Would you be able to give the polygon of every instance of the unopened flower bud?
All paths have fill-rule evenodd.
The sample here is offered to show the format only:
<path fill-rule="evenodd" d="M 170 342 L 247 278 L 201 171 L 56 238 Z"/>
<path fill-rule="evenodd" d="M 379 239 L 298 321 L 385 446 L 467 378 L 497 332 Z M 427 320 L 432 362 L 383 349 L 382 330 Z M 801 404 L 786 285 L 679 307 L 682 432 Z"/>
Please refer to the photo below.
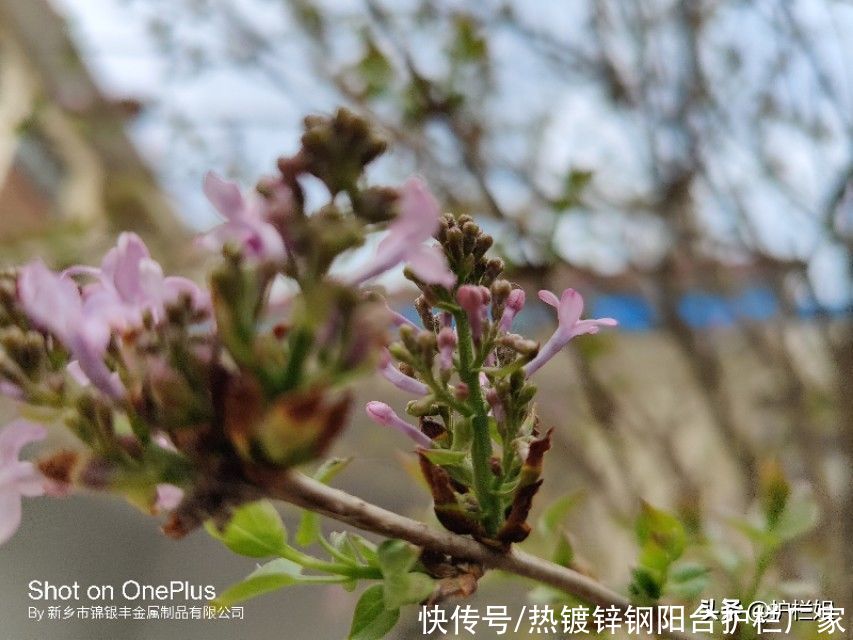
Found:
<path fill-rule="evenodd" d="M 435 320 L 432 311 L 432 306 L 424 295 L 420 295 L 415 301 L 415 308 L 425 328 L 431 331 L 435 331 Z"/>
<path fill-rule="evenodd" d="M 457 339 L 456 332 L 450 327 L 444 327 L 439 332 L 437 338 L 437 344 L 439 352 L 439 368 L 443 371 L 449 371 L 453 365 L 453 353 L 457 344 Z"/>
<path fill-rule="evenodd" d="M 486 264 L 485 271 L 481 282 L 486 286 L 490 286 L 493 281 L 504 271 L 504 262 L 499 258 L 491 258 Z"/>
<path fill-rule="evenodd" d="M 457 301 L 466 313 L 475 342 L 480 342 L 484 328 L 484 322 L 487 317 L 487 306 L 491 298 L 491 295 L 486 287 L 474 285 L 463 285 L 458 289 L 456 297 Z"/>
<path fill-rule="evenodd" d="M 440 411 L 439 407 L 435 402 L 432 396 L 427 396 L 419 399 L 410 401 L 406 407 L 406 412 L 411 416 L 418 417 L 438 415 Z"/>

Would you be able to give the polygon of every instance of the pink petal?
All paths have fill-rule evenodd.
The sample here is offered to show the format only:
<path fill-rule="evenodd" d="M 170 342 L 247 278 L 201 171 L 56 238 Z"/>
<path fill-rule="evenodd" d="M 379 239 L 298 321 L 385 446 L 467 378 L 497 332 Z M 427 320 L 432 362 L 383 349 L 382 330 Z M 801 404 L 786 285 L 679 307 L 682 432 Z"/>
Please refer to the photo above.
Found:
<path fill-rule="evenodd" d="M 383 362 L 379 369 L 382 376 L 399 389 L 417 395 L 425 395 L 429 393 L 429 388 L 423 383 L 416 379 L 406 375 L 393 365 L 389 358 L 386 349 L 386 352 L 383 358 Z"/>
<path fill-rule="evenodd" d="M 83 335 L 75 335 L 72 342 L 69 346 L 79 365 L 80 370 L 94 386 L 112 398 L 118 400 L 123 399 L 126 393 L 118 374 L 110 370 L 103 360 L 104 352 L 102 345 L 96 344 Z"/>
<path fill-rule="evenodd" d="M 424 282 L 430 284 L 437 284 L 449 289 L 453 287 L 456 282 L 456 276 L 450 271 L 446 258 L 438 245 L 431 246 L 417 246 L 410 253 L 407 263 L 417 277 Z"/>
<path fill-rule="evenodd" d="M 544 302 L 550 306 L 555 308 L 559 308 L 560 301 L 558 297 L 552 292 L 548 290 L 540 290 L 538 293 L 538 297 Z"/>
<path fill-rule="evenodd" d="M 213 206 L 218 210 L 221 215 L 230 220 L 236 219 L 240 216 L 244 206 L 244 202 L 240 189 L 236 183 L 224 179 L 215 173 L 211 171 L 204 176 L 203 190 L 206 196 Z"/>
<path fill-rule="evenodd" d="M 410 177 L 400 189 L 399 214 L 388 228 L 393 235 L 401 235 L 419 241 L 427 240 L 436 230 L 441 212 L 439 204 L 426 185 L 422 180 L 416 177 Z"/>
<path fill-rule="evenodd" d="M 18 493 L 26 497 L 35 497 L 44 495 L 46 480 L 32 462 L 26 461 L 22 461 L 17 463 L 13 485 Z"/>
<path fill-rule="evenodd" d="M 11 538 L 20 526 L 22 513 L 21 501 L 21 497 L 15 490 L 0 489 L 0 546 Z"/>
<path fill-rule="evenodd" d="M 579 320 L 584 308 L 584 302 L 580 293 L 571 288 L 567 288 L 563 292 L 561 296 L 558 308 L 558 319 L 560 327 L 565 330 L 569 330 Z"/>
<path fill-rule="evenodd" d="M 586 334 L 597 334 L 602 326 L 616 326 L 618 323 L 614 318 L 602 318 L 600 319 L 589 319 L 576 322 L 572 331 L 572 337 Z"/>
<path fill-rule="evenodd" d="M 7 424 L 0 432 L 0 467 L 5 467 L 18 460 L 22 448 L 28 444 L 44 439 L 48 433 L 44 426 L 26 420 L 20 419 Z"/>
<path fill-rule="evenodd" d="M 150 260 L 150 253 L 141 238 L 134 233 L 124 232 L 119 236 L 116 246 L 108 252 L 102 262 L 102 271 L 113 284 L 124 301 L 138 300 L 141 294 L 140 265 L 145 260 Z"/>
<path fill-rule="evenodd" d="M 64 278 L 49 270 L 41 260 L 35 260 L 20 269 L 17 285 L 19 298 L 26 314 L 34 324 L 53 333 L 64 343 L 75 324 L 81 321 L 82 300 L 76 284 L 69 278 Z"/>
<path fill-rule="evenodd" d="M 170 276 L 165 278 L 163 283 L 164 301 L 170 303 L 176 301 L 180 295 L 188 295 L 192 301 L 194 309 L 207 309 L 211 306 L 211 302 L 209 293 L 203 290 L 194 282 L 190 279 L 178 276 Z"/>

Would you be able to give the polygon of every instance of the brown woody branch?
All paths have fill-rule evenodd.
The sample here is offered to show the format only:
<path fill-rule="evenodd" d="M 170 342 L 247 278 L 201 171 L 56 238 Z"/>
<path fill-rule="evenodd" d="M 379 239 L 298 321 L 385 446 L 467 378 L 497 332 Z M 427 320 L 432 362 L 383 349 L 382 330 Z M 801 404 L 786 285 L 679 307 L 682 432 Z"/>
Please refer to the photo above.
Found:
<path fill-rule="evenodd" d="M 278 477 L 274 485 L 267 485 L 267 490 L 272 497 L 321 514 L 335 520 L 381 536 L 401 539 L 422 548 L 448 555 L 456 559 L 479 563 L 485 568 L 495 569 L 530 579 L 572 595 L 590 604 L 604 607 L 615 606 L 623 610 L 631 604 L 626 598 L 587 576 L 514 548 L 509 553 L 500 553 L 470 538 L 432 528 L 426 524 L 387 510 L 343 491 L 330 487 L 299 473 L 287 473 Z M 692 637 L 688 634 L 669 632 L 661 636 L 675 640 L 685 640 Z"/>

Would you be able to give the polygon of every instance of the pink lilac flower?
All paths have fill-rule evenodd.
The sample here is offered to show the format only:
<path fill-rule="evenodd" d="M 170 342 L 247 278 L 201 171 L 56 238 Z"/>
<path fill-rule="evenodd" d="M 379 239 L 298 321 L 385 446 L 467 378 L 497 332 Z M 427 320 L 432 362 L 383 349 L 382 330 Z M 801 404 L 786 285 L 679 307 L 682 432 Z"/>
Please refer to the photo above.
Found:
<path fill-rule="evenodd" d="M 508 332 L 516 315 L 521 311 L 524 306 L 526 297 L 524 290 L 518 288 L 511 291 L 506 300 L 505 307 L 500 320 L 499 327 L 502 332 Z"/>
<path fill-rule="evenodd" d="M 566 288 L 559 299 L 554 293 L 543 289 L 539 293 L 539 298 L 547 304 L 557 309 L 558 319 L 558 327 L 552 335 L 540 349 L 536 357 L 523 367 L 525 374 L 529 377 L 558 352 L 573 338 L 579 335 L 597 333 L 602 326 L 614 326 L 618 324 L 614 318 L 607 318 L 580 320 L 584 304 L 581 294 L 570 288 Z"/>
<path fill-rule="evenodd" d="M 114 330 L 125 331 L 131 328 L 141 326 L 144 313 L 150 312 L 157 323 L 164 317 L 165 305 L 174 302 L 182 295 L 188 295 L 196 309 L 204 309 L 210 306 L 209 296 L 189 279 L 176 276 L 164 277 L 161 266 L 151 258 L 149 251 L 140 237 L 134 233 L 124 232 L 119 237 L 116 245 L 104 257 L 100 269 L 86 266 L 75 266 L 63 271 L 64 276 L 85 275 L 95 277 L 95 281 L 84 286 L 82 295 L 85 307 L 93 316 L 98 315 Z"/>
<path fill-rule="evenodd" d="M 487 319 L 488 307 L 491 297 L 488 288 L 478 285 L 464 285 L 459 288 L 456 295 L 457 301 L 466 313 L 471 329 L 474 340 L 479 342 Z"/>
<path fill-rule="evenodd" d="M 399 389 L 417 395 L 425 395 L 429 393 L 429 388 L 423 383 L 403 373 L 393 364 L 390 353 L 386 349 L 381 359 L 379 370 L 382 376 Z"/>
<path fill-rule="evenodd" d="M 120 300 L 134 311 L 150 310 L 154 315 L 155 321 L 159 321 L 162 317 L 164 305 L 175 301 L 182 295 L 188 295 L 196 308 L 204 308 L 209 306 L 209 297 L 191 280 L 177 276 L 164 277 L 161 266 L 151 258 L 149 251 L 140 237 L 133 233 L 125 232 L 120 235 L 116 246 L 107 253 L 102 262 L 101 272 L 106 282 L 112 285 Z"/>
<path fill-rule="evenodd" d="M 116 374 L 106 366 L 104 359 L 110 338 L 110 330 L 101 305 L 85 304 L 77 286 L 70 277 L 57 274 L 49 270 L 39 259 L 21 267 L 18 279 L 18 296 L 26 315 L 37 326 L 52 333 L 71 353 L 76 360 L 79 369 L 93 385 L 111 397 L 122 398 L 125 393 L 124 387 Z"/>
<path fill-rule="evenodd" d="M 32 497 L 44 495 L 46 490 L 46 480 L 31 462 L 18 460 L 23 447 L 32 442 L 42 440 L 46 435 L 46 430 L 43 426 L 22 420 L 18 420 L 7 425 L 0 432 L 0 544 L 5 543 L 17 530 L 21 522 L 22 508 L 22 497 Z"/>
<path fill-rule="evenodd" d="M 76 267 L 66 270 L 65 275 L 87 274 L 95 276 L 97 281 L 83 287 L 83 297 L 87 307 L 93 311 L 97 310 L 113 329 L 124 330 L 141 325 L 144 312 L 150 312 L 157 323 L 164 317 L 165 305 L 174 302 L 182 295 L 188 295 L 196 309 L 208 308 L 210 304 L 209 296 L 189 279 L 176 276 L 164 277 L 161 266 L 151 258 L 149 251 L 140 237 L 132 232 L 121 233 L 115 246 L 106 254 L 99 269 Z"/>
<path fill-rule="evenodd" d="M 378 401 L 372 401 L 367 403 L 365 409 L 368 416 L 375 422 L 380 425 L 394 429 L 413 440 L 419 447 L 430 448 L 432 443 L 429 437 L 427 436 L 414 426 L 399 417 L 389 405 Z"/>
<path fill-rule="evenodd" d="M 417 278 L 428 284 L 437 284 L 450 289 L 455 283 L 456 277 L 449 269 L 445 256 L 438 245 L 425 245 L 439 226 L 440 209 L 438 203 L 421 180 L 411 177 L 400 189 L 399 213 L 389 226 L 388 234 L 379 244 L 374 258 L 367 264 L 345 279 L 350 284 L 357 285 L 390 269 L 402 262 L 406 262 Z"/>
<path fill-rule="evenodd" d="M 203 244 L 213 249 L 220 249 L 224 245 L 235 243 L 248 258 L 266 262 L 282 262 L 286 256 L 285 244 L 279 232 L 266 218 L 267 205 L 259 194 L 252 194 L 244 199 L 238 184 L 225 180 L 213 172 L 205 174 L 203 190 L 209 200 L 226 221 L 202 237 Z"/>

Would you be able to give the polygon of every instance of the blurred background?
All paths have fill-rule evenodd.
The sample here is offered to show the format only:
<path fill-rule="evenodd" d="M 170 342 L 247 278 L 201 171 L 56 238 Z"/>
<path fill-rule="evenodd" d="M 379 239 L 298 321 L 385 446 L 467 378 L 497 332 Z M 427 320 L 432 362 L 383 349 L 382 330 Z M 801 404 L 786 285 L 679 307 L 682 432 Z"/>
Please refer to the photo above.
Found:
<path fill-rule="evenodd" d="M 635 553 L 630 526 L 641 498 L 681 514 L 715 573 L 705 597 L 734 597 L 749 579 L 756 559 L 746 526 L 770 469 L 781 469 L 817 527 L 783 549 L 764 582 L 774 596 L 829 598 L 853 611 L 853 322 L 853 4 L 840 0 L 484 0 L 0 0 L 0 264 L 40 257 L 57 267 L 76 262 L 96 263 L 118 230 L 134 229 L 145 237 L 157 258 L 174 271 L 198 275 L 200 260 L 190 238 L 216 221 L 199 188 L 209 167 L 249 185 L 297 146 L 302 116 L 344 105 L 370 117 L 392 141 L 392 152 L 371 168 L 373 180 L 393 184 L 414 172 L 424 175 L 449 211 L 472 214 L 493 236 L 514 280 L 529 289 L 575 287 L 585 295 L 590 315 L 617 317 L 620 331 L 579 341 L 541 374 L 540 414 L 557 436 L 546 470 L 547 499 L 572 495 L 565 522 L 578 564 L 612 586 L 625 586 Z M 0 638 L 326 638 L 346 635 L 353 594 L 297 588 L 248 603 L 244 623 L 27 623 L 26 583 L 33 579 L 117 583 L 129 578 L 156 583 L 176 579 L 224 587 L 253 569 L 201 533 L 177 544 L 157 535 L 157 522 L 112 499 L 82 496 L 28 502 L 20 533 L 0 550 Z M 405 478 L 412 466 L 404 442 L 375 437 L 374 428 L 358 417 L 335 453 L 356 457 L 340 484 L 360 495 L 418 518 L 428 517 L 429 494 Z M 488 579 L 473 605 L 523 603 L 524 586 Z M 553 316 L 529 294 L 521 328 L 542 338 L 553 328 Z M 394 396 L 382 380 L 363 384 L 363 398 Z M 398 637 L 418 636 L 414 611 Z M 548 552 L 534 538 L 530 550 Z M 396 302 L 406 314 L 406 292 Z"/>

